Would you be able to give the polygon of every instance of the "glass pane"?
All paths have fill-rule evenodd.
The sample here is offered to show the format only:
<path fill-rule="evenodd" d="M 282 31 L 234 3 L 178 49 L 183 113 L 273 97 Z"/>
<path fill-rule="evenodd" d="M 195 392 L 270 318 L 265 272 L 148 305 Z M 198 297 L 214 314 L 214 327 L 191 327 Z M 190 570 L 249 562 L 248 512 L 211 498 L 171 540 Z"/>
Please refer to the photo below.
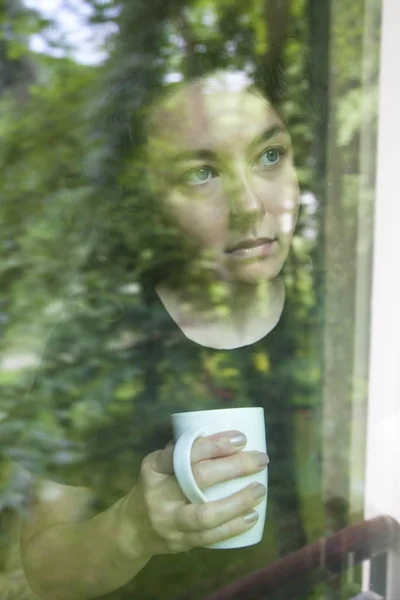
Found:
<path fill-rule="evenodd" d="M 0 490 L 0 598 L 128 598 L 177 600 L 203 598 L 267 566 L 270 587 L 255 591 L 248 579 L 237 598 L 353 599 L 362 589 L 359 557 L 345 550 L 335 568 L 328 553 L 330 536 L 364 520 L 364 506 L 372 270 L 381 24 L 381 3 L 377 0 L 254 0 L 250 2 L 199 0 L 68 0 L 14 0 L 1 7 L 0 78 L 1 193 L 0 402 L 1 485 Z M 191 504 L 174 477 L 172 414 L 215 410 L 192 450 L 193 472 L 207 503 Z M 254 406 L 264 410 L 269 461 L 265 528 L 260 528 L 266 501 L 255 491 L 267 491 L 264 447 L 250 424 L 244 447 L 237 438 Z M 305 570 L 281 561 L 319 540 L 319 549 Z M 227 498 L 215 485 L 234 480 L 240 490 Z M 229 551 L 206 547 L 234 537 Z M 230 409 L 249 409 L 237 426 Z M 194 414 L 190 427 L 204 426 L 203 417 Z M 262 541 L 243 535 L 263 529 Z"/>

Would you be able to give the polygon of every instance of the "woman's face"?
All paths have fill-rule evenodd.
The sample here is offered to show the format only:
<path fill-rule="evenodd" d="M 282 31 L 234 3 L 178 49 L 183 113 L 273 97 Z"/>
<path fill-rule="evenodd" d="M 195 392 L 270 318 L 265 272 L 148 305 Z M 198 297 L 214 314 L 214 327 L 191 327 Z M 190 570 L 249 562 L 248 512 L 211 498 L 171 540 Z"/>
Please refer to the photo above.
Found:
<path fill-rule="evenodd" d="M 150 165 L 159 191 L 183 234 L 190 237 L 202 255 L 206 256 L 222 278 L 256 284 L 262 280 L 275 278 L 282 268 L 290 247 L 298 214 L 299 188 L 294 166 L 290 137 L 277 113 L 265 99 L 249 91 L 236 92 L 230 91 L 206 92 L 204 84 L 207 80 L 188 85 L 158 105 L 154 112 L 148 146 Z"/>

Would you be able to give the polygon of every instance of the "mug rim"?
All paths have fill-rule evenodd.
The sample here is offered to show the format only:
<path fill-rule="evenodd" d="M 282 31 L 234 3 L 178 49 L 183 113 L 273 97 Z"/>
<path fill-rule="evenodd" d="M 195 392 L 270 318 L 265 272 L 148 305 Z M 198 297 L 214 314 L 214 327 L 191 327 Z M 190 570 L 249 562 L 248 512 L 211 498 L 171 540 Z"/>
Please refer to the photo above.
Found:
<path fill-rule="evenodd" d="M 205 410 L 191 411 L 176 413 L 172 413 L 170 417 L 182 416 L 200 415 L 199 414 L 205 415 L 208 413 L 216 414 L 217 413 L 228 413 L 244 411 L 249 412 L 260 411 L 264 411 L 264 407 L 231 407 L 233 408 L 215 409 L 209 409 Z"/>

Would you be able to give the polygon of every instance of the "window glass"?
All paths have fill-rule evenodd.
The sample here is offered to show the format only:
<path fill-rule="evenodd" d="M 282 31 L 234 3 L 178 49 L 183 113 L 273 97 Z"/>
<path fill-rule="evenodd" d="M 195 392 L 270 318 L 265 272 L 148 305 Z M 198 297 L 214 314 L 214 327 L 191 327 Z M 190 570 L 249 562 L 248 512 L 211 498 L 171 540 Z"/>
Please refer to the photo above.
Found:
<path fill-rule="evenodd" d="M 0 7 L 1 268 L 0 311 L 0 598 L 96 598 L 177 600 L 202 598 L 351 599 L 363 590 L 361 558 L 350 544 L 332 564 L 332 536 L 364 521 L 371 305 L 382 7 L 378 0 L 299 0 L 242 2 L 202 0 L 73 0 L 13 0 Z M 212 411 L 208 425 L 192 447 L 193 475 L 208 502 L 189 502 L 174 475 L 172 414 Z M 250 575 L 268 566 L 269 587 L 259 588 Z M 269 465 L 254 429 L 265 424 Z M 233 479 L 242 484 L 226 498 L 217 485 Z M 380 594 L 387 571 L 378 564 L 373 584 Z M 206 548 L 231 537 L 238 541 L 228 549 Z M 247 424 L 254 406 L 264 409 L 255 426 Z M 228 409 L 248 409 L 237 425 Z M 237 537 L 259 527 L 262 540 Z M 203 426 L 202 417 L 194 414 L 190 428 Z M 265 528 L 260 525 L 266 505 Z"/>

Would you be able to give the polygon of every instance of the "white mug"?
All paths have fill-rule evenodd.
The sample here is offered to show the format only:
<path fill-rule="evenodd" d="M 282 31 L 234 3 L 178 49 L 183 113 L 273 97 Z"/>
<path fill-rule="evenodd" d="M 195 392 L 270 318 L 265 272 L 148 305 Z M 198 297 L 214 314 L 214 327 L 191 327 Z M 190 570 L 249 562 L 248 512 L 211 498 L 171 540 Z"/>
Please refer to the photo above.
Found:
<path fill-rule="evenodd" d="M 242 451 L 252 451 L 267 452 L 264 412 L 263 408 L 257 407 L 237 408 L 180 413 L 172 414 L 172 422 L 175 445 L 173 459 L 175 475 L 182 491 L 191 503 L 202 503 L 217 500 L 228 497 L 254 482 L 262 483 L 268 490 L 268 472 L 267 468 L 260 472 L 217 484 L 203 491 L 198 486 L 193 475 L 191 465 L 191 451 L 193 443 L 197 438 L 233 430 L 244 433 L 248 441 Z M 261 541 L 264 528 L 267 504 L 267 493 L 263 500 L 254 508 L 259 514 L 258 520 L 252 528 L 243 533 L 229 539 L 212 544 L 207 548 L 220 549 L 237 548 L 253 545 Z"/>

